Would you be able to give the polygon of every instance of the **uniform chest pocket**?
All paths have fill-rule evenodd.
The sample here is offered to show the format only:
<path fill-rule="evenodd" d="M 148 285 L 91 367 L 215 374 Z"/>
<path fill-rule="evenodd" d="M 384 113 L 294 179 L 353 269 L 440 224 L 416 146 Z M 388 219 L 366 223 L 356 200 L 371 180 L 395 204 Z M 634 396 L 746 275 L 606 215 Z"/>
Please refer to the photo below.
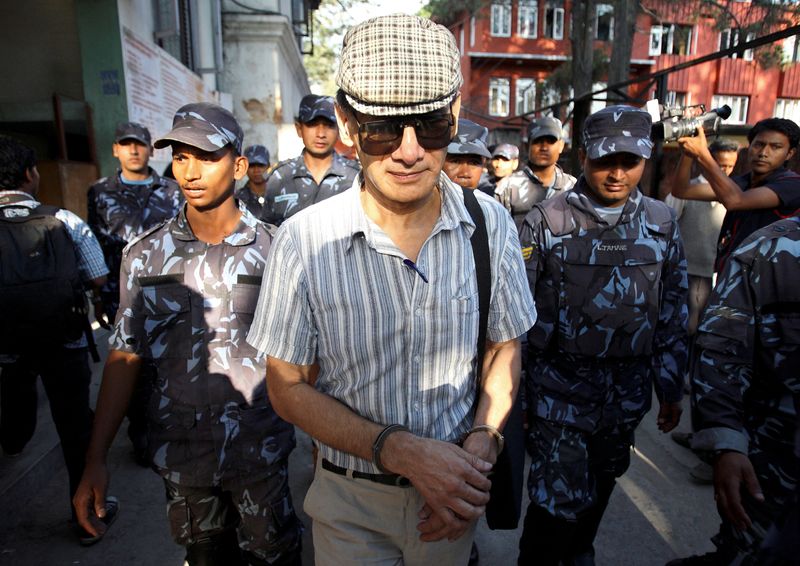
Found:
<path fill-rule="evenodd" d="M 191 354 L 192 323 L 191 316 L 191 299 L 190 290 L 185 286 L 176 282 L 184 280 L 182 274 L 165 276 L 143 277 L 139 279 L 142 296 L 142 305 L 144 320 L 144 329 L 151 357 L 155 359 L 170 358 L 189 358 Z"/>
<path fill-rule="evenodd" d="M 231 339 L 231 350 L 233 358 L 253 358 L 257 356 L 257 351 L 245 340 L 252 324 L 260 290 L 261 277 L 239 276 L 239 283 L 232 285 L 231 296 L 231 313 L 230 317 Z"/>
<path fill-rule="evenodd" d="M 661 242 L 653 239 L 628 239 L 602 240 L 573 238 L 563 242 L 559 321 L 560 347 L 566 351 L 582 355 L 606 357 L 627 357 L 651 354 L 655 326 L 657 322 L 661 295 L 661 273 L 664 255 Z"/>

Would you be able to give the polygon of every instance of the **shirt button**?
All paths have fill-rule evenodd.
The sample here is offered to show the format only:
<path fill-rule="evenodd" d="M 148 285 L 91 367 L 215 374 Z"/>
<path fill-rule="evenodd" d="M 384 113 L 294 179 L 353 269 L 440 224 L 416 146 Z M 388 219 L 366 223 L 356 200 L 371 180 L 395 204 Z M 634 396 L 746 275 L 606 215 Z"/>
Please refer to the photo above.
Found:
<path fill-rule="evenodd" d="M 422 312 L 422 309 L 420 308 L 416 308 L 414 312 L 415 312 L 415 315 L 420 316 L 421 316 Z"/>
<path fill-rule="evenodd" d="M 420 404 L 415 402 L 413 405 L 414 410 L 419 411 L 420 409 Z"/>
<path fill-rule="evenodd" d="M 413 361 L 416 363 L 419 363 L 420 359 L 420 356 L 416 355 L 413 357 Z"/>

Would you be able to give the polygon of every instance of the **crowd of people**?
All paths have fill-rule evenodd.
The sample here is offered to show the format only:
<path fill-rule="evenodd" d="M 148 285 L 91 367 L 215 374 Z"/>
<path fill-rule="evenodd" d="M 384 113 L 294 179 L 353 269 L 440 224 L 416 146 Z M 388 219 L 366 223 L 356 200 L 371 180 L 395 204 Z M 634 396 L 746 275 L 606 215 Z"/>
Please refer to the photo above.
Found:
<path fill-rule="evenodd" d="M 708 144 L 702 129 L 679 141 L 681 157 L 665 202 L 648 196 L 638 187 L 653 151 L 650 114 L 633 106 L 611 105 L 587 117 L 579 150 L 581 170 L 570 176 L 558 163 L 565 141 L 559 119 L 535 117 L 527 127 L 527 160 L 514 144 L 487 145 L 489 130 L 460 116 L 460 54 L 448 29 L 416 16 L 378 17 L 350 29 L 344 37 L 335 98 L 312 95 L 302 98 L 295 124 L 304 148 L 298 157 L 273 165 L 265 145 L 245 145 L 242 129 L 231 112 L 212 103 L 188 103 L 176 112 L 171 130 L 153 141 L 147 127 L 120 123 L 112 149 L 120 170 L 88 188 L 88 219 L 36 201 L 39 179 L 34 152 L 12 137 L 0 136 L 0 303 L 4 311 L 0 352 L 0 445 L 6 458 L 20 453 L 34 433 L 37 376 L 43 380 L 66 462 L 72 511 L 84 546 L 99 542 L 117 516 L 121 503 L 109 493 L 108 451 L 126 415 L 135 461 L 156 471 L 164 481 L 169 529 L 191 565 L 300 565 L 302 531 L 289 488 L 289 460 L 298 426 L 314 439 L 315 476 L 302 504 L 311 524 L 316 564 L 477 564 L 480 551 L 473 542 L 477 521 L 486 511 L 490 525 L 517 526 L 520 494 L 500 495 L 524 449 L 529 454 L 528 494 L 517 564 L 594 565 L 594 541 L 617 480 L 629 468 L 635 431 L 658 398 L 657 428 L 670 433 L 680 422 L 684 392 L 691 392 L 692 434 L 673 436 L 703 459 L 692 475 L 712 483 L 722 524 L 712 553 L 671 561 L 671 565 L 777 565 L 793 563 L 800 549 L 798 502 L 800 365 L 800 176 L 785 167 L 800 143 L 800 127 L 787 119 L 762 119 L 749 132 L 743 175 L 731 176 L 740 147 L 724 138 Z M 96 409 L 89 404 L 91 338 L 87 302 L 110 337 Z M 171 149 L 171 180 L 149 167 L 153 149 Z M 358 161 L 344 158 L 333 149 L 338 141 L 353 149 Z M 525 427 L 511 415 L 521 406 L 527 415 Z"/>

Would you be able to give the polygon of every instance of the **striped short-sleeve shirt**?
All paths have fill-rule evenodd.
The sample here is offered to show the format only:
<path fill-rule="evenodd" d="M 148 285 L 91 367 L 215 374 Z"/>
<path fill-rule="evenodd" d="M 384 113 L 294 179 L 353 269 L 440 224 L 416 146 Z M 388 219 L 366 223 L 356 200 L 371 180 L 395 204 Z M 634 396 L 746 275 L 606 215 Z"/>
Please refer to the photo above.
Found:
<path fill-rule="evenodd" d="M 360 176 L 351 189 L 299 213 L 282 225 L 273 243 L 248 341 L 268 355 L 297 365 L 320 364 L 316 387 L 351 408 L 356 413 L 379 424 L 401 423 L 417 435 L 447 441 L 456 441 L 470 428 L 475 390 L 476 348 L 479 322 L 477 282 L 470 240 L 474 225 L 464 205 L 462 191 L 442 173 L 439 182 L 442 200 L 440 217 L 413 264 L 382 230 L 364 214 L 360 199 Z M 485 216 L 489 238 L 492 288 L 487 338 L 497 343 L 523 335 L 535 323 L 536 313 L 525 275 L 518 237 L 509 213 L 488 196 L 476 194 Z M 321 456 L 342 467 L 375 473 L 372 463 L 321 444 Z"/>

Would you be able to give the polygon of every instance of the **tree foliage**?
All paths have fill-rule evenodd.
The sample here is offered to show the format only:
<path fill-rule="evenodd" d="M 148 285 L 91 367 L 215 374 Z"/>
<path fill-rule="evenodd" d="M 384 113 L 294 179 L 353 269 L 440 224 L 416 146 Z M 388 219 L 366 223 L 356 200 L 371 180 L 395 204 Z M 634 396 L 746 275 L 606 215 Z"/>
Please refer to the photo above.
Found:
<path fill-rule="evenodd" d="M 447 26 L 455 22 L 461 13 L 466 11 L 472 15 L 478 15 L 482 8 L 490 3 L 489 0 L 429 0 L 425 6 L 421 10 L 420 15 L 424 17 L 428 17 L 436 22 Z"/>
<path fill-rule="evenodd" d="M 342 41 L 347 29 L 355 23 L 351 14 L 354 9 L 360 5 L 367 4 L 369 0 L 322 0 L 319 8 L 313 12 L 313 28 L 314 32 L 313 45 L 313 53 L 309 55 L 304 55 L 304 64 L 312 91 L 318 94 L 334 95 L 336 91 L 335 77 Z"/>

